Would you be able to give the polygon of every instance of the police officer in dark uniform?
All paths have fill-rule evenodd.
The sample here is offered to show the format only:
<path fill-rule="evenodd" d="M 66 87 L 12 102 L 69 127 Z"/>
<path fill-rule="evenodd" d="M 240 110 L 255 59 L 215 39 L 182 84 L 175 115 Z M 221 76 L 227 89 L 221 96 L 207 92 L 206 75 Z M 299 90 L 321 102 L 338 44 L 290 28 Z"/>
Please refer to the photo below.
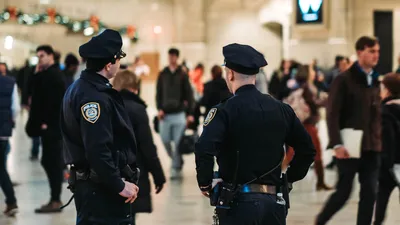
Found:
<path fill-rule="evenodd" d="M 197 178 L 200 189 L 205 196 L 210 197 L 212 202 L 217 206 L 215 224 L 228 225 L 245 225 L 249 224 L 266 225 L 285 225 L 287 210 L 284 198 L 280 196 L 283 186 L 281 177 L 282 173 L 281 164 L 284 154 L 284 145 L 286 144 L 293 147 L 296 153 L 286 174 L 288 183 L 292 183 L 304 178 L 314 158 L 315 150 L 310 137 L 295 114 L 291 107 L 275 99 L 269 95 L 260 93 L 255 86 L 256 75 L 260 68 L 268 65 L 263 55 L 248 45 L 231 44 L 222 48 L 225 59 L 226 80 L 229 90 L 235 95 L 211 109 L 204 122 L 204 130 L 196 145 L 196 162 Z M 214 156 L 219 164 L 218 179 L 213 179 Z"/>
<path fill-rule="evenodd" d="M 74 194 L 77 213 L 77 225 L 97 224 L 107 224 L 124 225 L 133 224 L 131 213 L 131 204 L 136 198 L 139 190 L 136 184 L 138 172 L 136 168 L 136 140 L 122 99 L 118 92 L 112 88 L 108 80 L 114 77 L 120 66 L 120 59 L 127 55 L 121 50 L 122 39 L 119 33 L 113 30 L 106 30 L 99 35 L 94 37 L 90 41 L 79 48 L 80 56 L 87 59 L 87 69 L 83 71 L 80 78 L 69 87 L 64 97 L 62 109 L 61 122 L 63 138 L 65 149 L 64 158 L 67 165 L 71 165 L 70 188 Z"/>

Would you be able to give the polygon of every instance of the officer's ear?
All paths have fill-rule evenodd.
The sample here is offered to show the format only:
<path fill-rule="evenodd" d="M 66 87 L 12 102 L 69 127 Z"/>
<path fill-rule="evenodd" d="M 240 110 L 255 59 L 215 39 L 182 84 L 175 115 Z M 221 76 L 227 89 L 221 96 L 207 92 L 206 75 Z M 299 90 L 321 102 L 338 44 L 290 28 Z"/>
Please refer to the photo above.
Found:
<path fill-rule="evenodd" d="M 107 63 L 105 67 L 104 67 L 107 72 L 111 70 L 112 63 L 110 61 L 108 64 Z"/>
<path fill-rule="evenodd" d="M 234 81 L 234 71 L 228 68 L 226 72 L 227 72 L 227 80 L 230 81 Z"/>

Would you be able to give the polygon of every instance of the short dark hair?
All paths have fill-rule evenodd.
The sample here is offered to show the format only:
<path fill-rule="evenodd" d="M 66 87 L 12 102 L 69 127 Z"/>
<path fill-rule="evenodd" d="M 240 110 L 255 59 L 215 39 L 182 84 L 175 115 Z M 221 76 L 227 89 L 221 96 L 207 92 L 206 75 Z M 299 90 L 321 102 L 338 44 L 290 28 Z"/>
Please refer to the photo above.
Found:
<path fill-rule="evenodd" d="M 204 70 L 204 65 L 201 63 L 200 63 L 196 65 L 195 69 L 200 69 Z"/>
<path fill-rule="evenodd" d="M 341 55 L 337 55 L 335 58 L 335 66 L 338 66 L 341 60 L 342 61 L 344 58 L 345 60 L 345 57 Z"/>
<path fill-rule="evenodd" d="M 50 54 L 54 56 L 55 52 L 54 54 L 54 49 L 49 45 L 42 45 L 38 47 L 37 46 L 36 53 L 40 51 L 43 51 L 50 55 Z"/>
<path fill-rule="evenodd" d="M 179 51 L 178 49 L 174 48 L 170 48 L 168 52 L 169 55 L 174 55 L 178 57 L 179 57 L 180 52 Z"/>
<path fill-rule="evenodd" d="M 56 63 L 60 63 L 61 57 L 61 53 L 59 51 L 55 51 L 54 54 L 54 60 Z"/>
<path fill-rule="evenodd" d="M 382 81 L 383 84 L 393 97 L 400 98 L 400 74 L 392 73 L 388 73 L 390 74 L 385 75 Z"/>
<path fill-rule="evenodd" d="M 361 36 L 357 41 L 355 45 L 355 49 L 358 51 L 362 51 L 367 47 L 371 48 L 372 47 L 379 43 L 378 39 L 374 37 L 365 36 Z"/>
<path fill-rule="evenodd" d="M 96 59 L 88 58 L 86 62 L 86 67 L 87 69 L 95 72 L 99 72 L 104 69 L 105 66 L 110 62 L 114 64 L 115 62 L 115 61 L 108 59 Z"/>
<path fill-rule="evenodd" d="M 222 76 L 222 68 L 219 66 L 218 65 L 214 65 L 211 70 L 211 74 L 213 79 L 221 78 Z"/>
<path fill-rule="evenodd" d="M 64 61 L 65 66 L 67 67 L 65 68 L 69 68 L 71 66 L 75 66 L 79 65 L 79 61 L 77 57 L 74 54 L 70 53 L 66 56 L 66 57 Z"/>

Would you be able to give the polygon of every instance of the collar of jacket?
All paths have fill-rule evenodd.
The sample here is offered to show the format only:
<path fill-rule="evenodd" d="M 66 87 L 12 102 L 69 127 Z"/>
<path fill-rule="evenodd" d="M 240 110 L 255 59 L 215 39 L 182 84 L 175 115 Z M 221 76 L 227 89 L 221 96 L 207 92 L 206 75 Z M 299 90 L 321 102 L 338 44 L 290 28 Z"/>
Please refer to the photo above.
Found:
<path fill-rule="evenodd" d="M 132 100 L 139 104 L 144 105 L 142 106 L 147 107 L 146 103 L 136 94 L 125 89 L 124 89 L 120 91 L 120 93 L 123 99 Z"/>
<path fill-rule="evenodd" d="M 256 85 L 250 84 L 246 84 L 248 85 L 244 85 L 237 89 L 235 93 L 235 95 L 242 93 L 243 93 L 251 91 L 257 90 L 255 86 Z"/>
<path fill-rule="evenodd" d="M 358 61 L 357 61 L 353 63 L 353 65 L 349 68 L 351 75 L 360 81 L 361 81 L 366 85 L 368 86 L 367 76 L 368 76 L 361 68 L 359 65 Z M 373 70 L 371 75 L 372 77 L 372 85 L 370 86 L 375 86 L 379 84 L 379 80 L 378 79 L 379 75 L 380 74 Z"/>
<path fill-rule="evenodd" d="M 163 71 L 163 73 L 174 74 L 183 72 L 182 71 L 182 67 L 180 66 L 178 66 L 174 72 L 171 71 L 169 67 L 170 66 L 166 66 Z"/>
<path fill-rule="evenodd" d="M 61 71 L 59 67 L 59 64 L 55 64 L 57 63 L 53 64 L 46 69 L 44 70 L 39 72 L 38 74 L 41 73 L 46 73 L 50 71 L 56 70 Z"/>
<path fill-rule="evenodd" d="M 108 79 L 99 74 L 89 70 L 84 70 L 81 75 L 81 78 L 87 81 L 92 84 L 100 91 L 104 91 L 112 89 L 113 86 L 110 83 Z"/>

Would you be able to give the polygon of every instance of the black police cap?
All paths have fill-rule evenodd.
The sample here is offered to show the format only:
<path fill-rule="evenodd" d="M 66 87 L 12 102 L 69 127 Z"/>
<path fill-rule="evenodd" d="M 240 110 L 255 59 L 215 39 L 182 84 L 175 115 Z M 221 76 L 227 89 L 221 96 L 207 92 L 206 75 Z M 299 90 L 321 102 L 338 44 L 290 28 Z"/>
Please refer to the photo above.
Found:
<path fill-rule="evenodd" d="M 224 66 L 225 66 L 239 73 L 247 75 L 255 75 L 259 73 L 260 68 L 266 66 L 268 64 L 263 55 L 252 47 L 251 46 L 234 43 L 223 47 L 223 53 L 225 60 Z"/>
<path fill-rule="evenodd" d="M 121 49 L 123 44 L 121 35 L 116 30 L 107 29 L 96 36 L 92 37 L 90 41 L 80 46 L 79 51 L 80 56 L 84 58 L 95 59 L 120 59 L 125 57 L 126 55 Z"/>

